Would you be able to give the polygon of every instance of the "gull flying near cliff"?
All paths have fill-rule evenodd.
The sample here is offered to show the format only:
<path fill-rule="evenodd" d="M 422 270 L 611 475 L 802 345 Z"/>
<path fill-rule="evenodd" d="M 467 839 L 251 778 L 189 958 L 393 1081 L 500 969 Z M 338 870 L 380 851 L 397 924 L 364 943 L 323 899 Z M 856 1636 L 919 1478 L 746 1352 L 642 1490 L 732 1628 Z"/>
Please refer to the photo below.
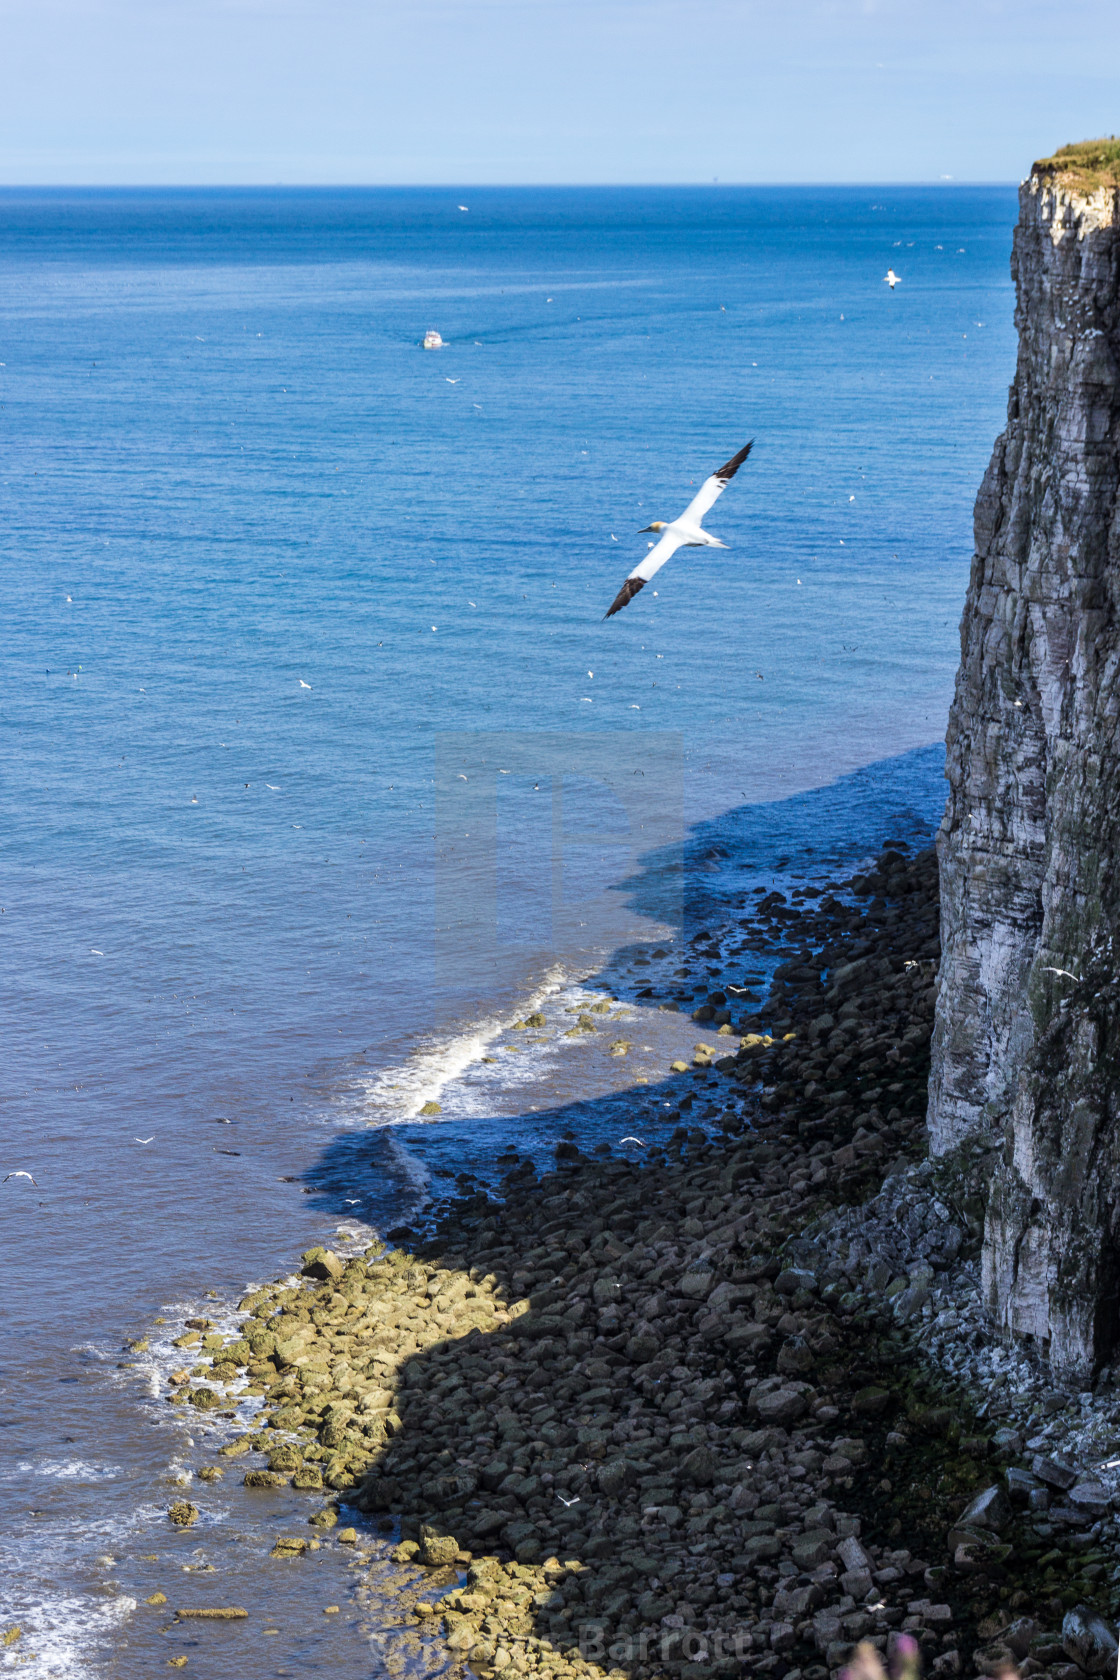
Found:
<path fill-rule="evenodd" d="M 656 521 L 644 529 L 659 534 L 659 539 L 644 559 L 629 575 L 604 617 L 608 618 L 626 606 L 680 546 L 707 546 L 725 548 L 725 544 L 702 529 L 701 522 L 749 454 L 753 446 L 752 440 L 704 481 L 698 493 L 678 518 L 672 522 Z"/>

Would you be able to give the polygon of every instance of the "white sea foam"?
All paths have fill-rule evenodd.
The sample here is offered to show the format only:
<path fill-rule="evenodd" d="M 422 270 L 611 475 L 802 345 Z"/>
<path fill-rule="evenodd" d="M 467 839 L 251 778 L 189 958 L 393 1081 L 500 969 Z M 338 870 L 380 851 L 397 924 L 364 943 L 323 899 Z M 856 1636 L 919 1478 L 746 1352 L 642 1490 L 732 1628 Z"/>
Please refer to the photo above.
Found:
<path fill-rule="evenodd" d="M 43 1477 L 62 1480 L 76 1480 L 86 1482 L 108 1481 L 121 1474 L 121 1467 L 116 1465 L 95 1464 L 78 1458 L 60 1460 L 21 1461 L 8 1473 L 11 1478 L 17 1474 Z"/>
<path fill-rule="evenodd" d="M 18 1625 L 22 1631 L 19 1641 L 0 1653 L 0 1671 L 12 1670 L 44 1680 L 90 1680 L 102 1668 L 99 1660 L 137 1607 L 137 1599 L 123 1595 L 108 1599 L 31 1590 L 0 1595 L 0 1619 L 6 1625 Z"/>
<path fill-rule="evenodd" d="M 470 1068 L 477 1067 L 499 1036 L 508 1030 L 511 1023 L 533 1013 L 577 979 L 557 962 L 513 1012 L 491 1013 L 453 1032 L 423 1038 L 400 1064 L 355 1082 L 366 1124 L 392 1124 L 396 1121 L 415 1121 L 426 1102 L 440 1102 L 444 1093 Z M 516 1080 L 516 1070 L 504 1069 Z"/>
<path fill-rule="evenodd" d="M 99 1363 L 105 1363 L 117 1357 L 117 1348 L 113 1345 L 104 1342 L 100 1343 L 87 1342 L 76 1345 L 71 1351 L 95 1360 Z"/>

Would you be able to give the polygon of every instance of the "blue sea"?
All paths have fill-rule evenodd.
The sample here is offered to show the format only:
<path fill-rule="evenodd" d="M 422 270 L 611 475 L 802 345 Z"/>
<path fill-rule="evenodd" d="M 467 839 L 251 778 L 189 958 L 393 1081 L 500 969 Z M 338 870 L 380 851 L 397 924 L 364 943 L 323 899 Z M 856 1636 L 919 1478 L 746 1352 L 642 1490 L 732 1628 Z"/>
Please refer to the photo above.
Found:
<path fill-rule="evenodd" d="M 303 1496 L 184 1481 L 216 1446 L 164 1405 L 171 1339 L 192 1310 L 227 1321 L 246 1285 L 287 1271 L 310 1242 L 346 1242 L 418 1217 L 458 1170 L 484 1172 L 503 1144 L 546 1152 L 562 1130 L 617 1139 L 619 1113 L 662 1125 L 669 1060 L 692 1046 L 687 997 L 668 1011 L 638 994 L 674 971 L 690 937 L 719 930 L 745 892 L 849 870 L 886 839 L 928 844 L 943 806 L 942 747 L 971 551 L 971 503 L 1002 420 L 1015 352 L 1008 268 L 1013 188 L 0 191 L 0 473 L 4 655 L 2 782 L 3 1173 L 2 1198 L 6 1306 L 0 1392 L 0 1626 L 24 1630 L 0 1661 L 35 1676 L 148 1676 L 185 1645 L 145 1597 L 183 1598 L 192 1572 L 221 1572 L 225 1602 L 268 1602 L 278 1634 L 252 1642 L 218 1630 L 192 1665 L 211 1679 L 390 1671 L 388 1635 L 337 1547 L 278 1577 L 266 1555 L 276 1531 L 306 1518 Z M 623 614 L 602 616 L 649 540 L 639 528 L 679 513 L 706 475 L 753 437 L 754 452 L 706 520 L 727 550 L 682 550 Z M 635 1050 L 622 1060 L 564 1032 L 581 1008 L 608 994 L 630 1021 Z M 164 1513 L 186 1486 L 205 1508 L 194 1530 L 173 1532 Z M 534 1008 L 549 1024 L 526 1042 L 507 1029 Z"/>

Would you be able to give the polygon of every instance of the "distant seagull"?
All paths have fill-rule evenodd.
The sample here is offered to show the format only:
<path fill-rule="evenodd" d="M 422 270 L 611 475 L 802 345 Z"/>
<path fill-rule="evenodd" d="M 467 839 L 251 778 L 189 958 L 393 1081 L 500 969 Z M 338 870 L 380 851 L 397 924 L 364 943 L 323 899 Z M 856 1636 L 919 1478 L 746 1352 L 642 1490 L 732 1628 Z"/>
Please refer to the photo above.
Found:
<path fill-rule="evenodd" d="M 884 277 L 884 281 L 892 291 L 899 282 L 901 277 L 895 274 L 893 267 L 889 267 L 887 273 Z"/>
<path fill-rule="evenodd" d="M 557 1498 L 568 1508 L 575 1504 L 580 1502 L 579 1496 L 568 1499 L 557 1491 Z"/>
<path fill-rule="evenodd" d="M 467 212 L 469 207 L 460 204 L 458 207 L 459 211 L 463 212 Z"/>
<path fill-rule="evenodd" d="M 268 789 L 272 791 L 280 791 L 281 789 L 280 785 L 265 784 Z"/>
<path fill-rule="evenodd" d="M 299 684 L 302 688 L 307 689 L 311 689 L 311 685 L 306 683 L 303 679 L 299 679 Z"/>
<path fill-rule="evenodd" d="M 37 1182 L 29 1172 L 23 1171 L 14 1171 L 7 1174 L 3 1182 L 7 1182 L 11 1179 L 18 1178 L 23 1178 L 27 1179 L 38 1189 Z"/>
<path fill-rule="evenodd" d="M 753 446 L 753 440 L 714 473 L 705 480 L 696 496 L 677 520 L 672 522 L 655 521 L 644 530 L 660 533 L 660 538 L 644 559 L 629 575 L 604 617 L 610 617 L 626 606 L 680 546 L 710 546 L 723 548 L 728 546 L 701 529 L 701 521 L 748 456 Z"/>
<path fill-rule="evenodd" d="M 644 1141 L 632 1136 L 620 1138 L 619 1143 L 634 1143 L 641 1147 L 645 1147 Z"/>
<path fill-rule="evenodd" d="M 90 954 L 94 954 L 97 955 L 102 956 L 105 954 L 103 952 L 94 948 L 90 948 Z"/>
<path fill-rule="evenodd" d="M 1044 972 L 1050 972 L 1059 976 L 1067 977 L 1080 984 L 1080 978 L 1069 971 L 1066 971 L 1056 967 L 1048 966 L 1043 969 Z"/>
<path fill-rule="evenodd" d="M 453 384 L 460 382 L 460 378 L 451 378 L 445 375 L 445 382 Z"/>
<path fill-rule="evenodd" d="M 144 1145 L 148 1144 L 154 1140 L 154 1135 L 146 1139 L 142 1139 L 134 1136 L 134 1141 L 140 1144 Z"/>

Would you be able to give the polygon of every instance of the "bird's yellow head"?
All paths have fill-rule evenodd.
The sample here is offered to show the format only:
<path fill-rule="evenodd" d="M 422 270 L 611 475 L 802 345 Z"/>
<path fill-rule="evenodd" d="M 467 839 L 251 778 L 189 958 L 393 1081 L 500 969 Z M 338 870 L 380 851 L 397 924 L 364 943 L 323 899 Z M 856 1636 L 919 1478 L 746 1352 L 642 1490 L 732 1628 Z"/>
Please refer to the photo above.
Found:
<path fill-rule="evenodd" d="M 665 528 L 666 522 L 662 521 L 655 521 L 638 533 L 643 535 L 643 532 L 660 532 Z"/>

